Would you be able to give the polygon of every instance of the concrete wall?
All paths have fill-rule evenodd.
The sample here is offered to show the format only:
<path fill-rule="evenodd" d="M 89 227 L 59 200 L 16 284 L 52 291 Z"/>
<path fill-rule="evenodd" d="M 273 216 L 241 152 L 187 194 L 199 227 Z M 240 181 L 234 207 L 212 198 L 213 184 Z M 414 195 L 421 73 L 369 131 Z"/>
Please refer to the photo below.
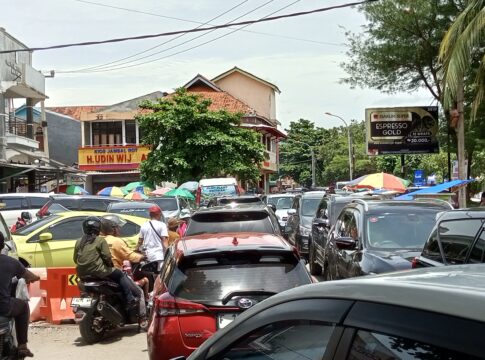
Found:
<path fill-rule="evenodd" d="M 238 72 L 235 72 L 217 81 L 216 84 L 222 89 L 245 103 L 257 111 L 261 115 L 270 120 L 276 120 L 275 92 L 272 88 L 258 81 L 244 75 Z"/>
<path fill-rule="evenodd" d="M 81 123 L 77 120 L 72 118 L 48 111 L 46 111 L 46 118 L 48 125 L 47 129 L 48 133 L 49 152 L 50 158 L 69 166 L 78 161 L 78 150 L 81 145 Z"/>
<path fill-rule="evenodd" d="M 20 52 L 16 53 L 0 54 L 0 81 L 15 81 L 17 77 L 11 67 L 7 65 L 7 63 L 16 64 L 27 64 L 31 65 L 31 54 L 28 52 Z M 25 48 L 27 47 L 22 43 L 6 32 L 5 29 L 0 27 L 0 49 L 5 50 L 9 50 Z"/>

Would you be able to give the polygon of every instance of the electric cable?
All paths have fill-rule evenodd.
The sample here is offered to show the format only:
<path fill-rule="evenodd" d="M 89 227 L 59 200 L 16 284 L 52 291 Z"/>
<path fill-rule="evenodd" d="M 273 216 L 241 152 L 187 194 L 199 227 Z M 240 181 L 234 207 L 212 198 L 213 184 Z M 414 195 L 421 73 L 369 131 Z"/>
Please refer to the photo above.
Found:
<path fill-rule="evenodd" d="M 116 69 L 121 68 L 122 65 L 126 65 L 131 63 L 145 59 L 181 46 L 187 43 L 189 43 L 197 39 L 205 36 L 217 30 L 216 28 L 205 33 L 199 35 L 193 38 L 167 48 L 156 52 L 130 61 L 117 63 L 114 68 L 110 66 L 100 66 L 95 69 L 88 69 L 68 70 L 58 71 L 61 73 L 88 72 L 94 72 L 111 71 L 111 69 Z M 235 18 L 228 23 L 233 22 L 249 14 L 254 12 L 267 5 L 275 1 L 276 0 L 268 0 L 268 1 L 245 13 Z M 180 35 L 173 39 L 165 42 L 150 49 L 153 49 L 158 47 L 171 41 L 181 37 L 188 34 L 185 33 Z"/>
<path fill-rule="evenodd" d="M 290 18 L 297 17 L 329 11 L 344 8 L 371 3 L 380 0 L 363 0 L 356 2 L 352 2 L 321 8 L 310 10 L 269 17 L 261 19 L 242 21 L 237 23 L 217 25 L 206 27 L 197 28 L 152 34 L 143 35 L 128 37 L 115 38 L 104 40 L 62 44 L 49 46 L 13 49 L 9 50 L 0 50 L 0 54 L 20 52 L 25 52 L 42 51 L 74 47 L 88 46 L 137 40 L 153 38 L 176 35 L 184 33 L 202 32 L 214 29 L 226 28 L 232 26 L 240 26 L 273 21 Z"/>
<path fill-rule="evenodd" d="M 88 71 L 89 73 L 112 71 L 119 70 L 144 65 L 171 57 L 179 54 L 184 53 L 220 39 L 240 30 L 241 29 L 235 29 L 230 32 L 204 42 L 193 46 L 189 48 L 181 50 L 171 54 L 165 56 L 150 60 L 140 63 L 110 68 Z M 297 0 L 269 14 L 264 17 L 265 18 L 285 9 L 302 0 Z M 247 24 L 243 28 L 248 26 L 251 24 Z"/>

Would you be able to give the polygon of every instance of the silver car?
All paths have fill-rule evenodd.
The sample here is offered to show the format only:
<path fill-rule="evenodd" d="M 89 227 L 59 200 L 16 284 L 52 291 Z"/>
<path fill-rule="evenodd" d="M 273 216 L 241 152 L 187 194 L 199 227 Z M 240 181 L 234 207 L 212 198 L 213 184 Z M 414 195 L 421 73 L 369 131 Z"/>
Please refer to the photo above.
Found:
<path fill-rule="evenodd" d="M 268 205 L 275 205 L 276 209 L 275 213 L 278 219 L 279 224 L 283 228 L 285 227 L 288 217 L 288 210 L 291 209 L 293 201 L 295 194 L 270 194 L 272 195 L 267 195 L 262 198 L 263 202 Z"/>

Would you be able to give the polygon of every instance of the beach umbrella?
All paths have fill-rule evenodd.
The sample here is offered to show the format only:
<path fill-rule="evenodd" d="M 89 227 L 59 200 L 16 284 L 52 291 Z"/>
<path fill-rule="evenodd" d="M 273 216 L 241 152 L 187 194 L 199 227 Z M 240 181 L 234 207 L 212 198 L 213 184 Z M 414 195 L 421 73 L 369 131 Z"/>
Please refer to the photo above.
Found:
<path fill-rule="evenodd" d="M 144 194 L 140 192 L 134 191 L 133 191 L 128 194 L 129 195 L 124 196 L 124 199 L 131 200 L 141 201 L 147 199 L 148 197 Z"/>
<path fill-rule="evenodd" d="M 193 194 L 189 191 L 185 189 L 173 189 L 163 195 L 166 196 L 177 196 L 187 198 L 193 200 L 195 200 L 195 198 Z"/>
<path fill-rule="evenodd" d="M 189 181 L 182 184 L 177 188 L 180 189 L 185 189 L 189 191 L 196 191 L 198 187 L 198 182 L 196 181 Z"/>
<path fill-rule="evenodd" d="M 142 194 L 146 195 L 150 194 L 153 190 L 154 189 L 150 189 L 152 188 L 142 186 L 138 186 L 138 187 L 133 188 L 131 192 L 138 192 Z"/>
<path fill-rule="evenodd" d="M 353 180 L 346 184 L 346 187 L 352 189 L 360 189 L 364 188 L 371 189 L 379 189 L 392 190 L 401 192 L 405 191 L 407 186 L 410 182 L 409 181 L 387 173 L 377 173 L 365 175 Z"/>
<path fill-rule="evenodd" d="M 171 188 L 163 187 L 158 189 L 157 189 L 150 192 L 149 195 L 155 196 L 159 196 L 163 195 L 168 192 L 172 190 Z"/>
<path fill-rule="evenodd" d="M 150 183 L 141 181 L 137 181 L 135 182 L 131 182 L 122 188 L 128 192 L 130 192 L 134 190 L 134 189 L 140 187 L 144 187 L 148 188 L 153 189 L 153 185 Z"/>
<path fill-rule="evenodd" d="M 121 188 L 120 187 L 110 186 L 111 187 L 106 187 L 101 190 L 96 194 L 98 195 L 105 196 L 109 196 L 122 198 L 129 193 L 127 192 Z"/>
<path fill-rule="evenodd" d="M 72 195 L 87 195 L 89 194 L 85 189 L 80 186 L 74 185 L 69 185 L 66 187 L 65 194 Z"/>

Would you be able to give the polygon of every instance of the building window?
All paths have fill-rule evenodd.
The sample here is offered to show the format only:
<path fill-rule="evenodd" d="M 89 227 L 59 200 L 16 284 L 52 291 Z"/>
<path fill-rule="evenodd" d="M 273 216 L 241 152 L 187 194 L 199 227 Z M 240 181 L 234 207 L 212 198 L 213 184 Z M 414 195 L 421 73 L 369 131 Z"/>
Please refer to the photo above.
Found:
<path fill-rule="evenodd" d="M 128 144 L 136 144 L 136 125 L 135 120 L 126 120 L 125 123 L 125 143 Z"/>
<path fill-rule="evenodd" d="M 122 121 L 117 121 L 115 122 L 93 122 L 92 126 L 93 146 L 117 145 L 122 145 Z"/>

